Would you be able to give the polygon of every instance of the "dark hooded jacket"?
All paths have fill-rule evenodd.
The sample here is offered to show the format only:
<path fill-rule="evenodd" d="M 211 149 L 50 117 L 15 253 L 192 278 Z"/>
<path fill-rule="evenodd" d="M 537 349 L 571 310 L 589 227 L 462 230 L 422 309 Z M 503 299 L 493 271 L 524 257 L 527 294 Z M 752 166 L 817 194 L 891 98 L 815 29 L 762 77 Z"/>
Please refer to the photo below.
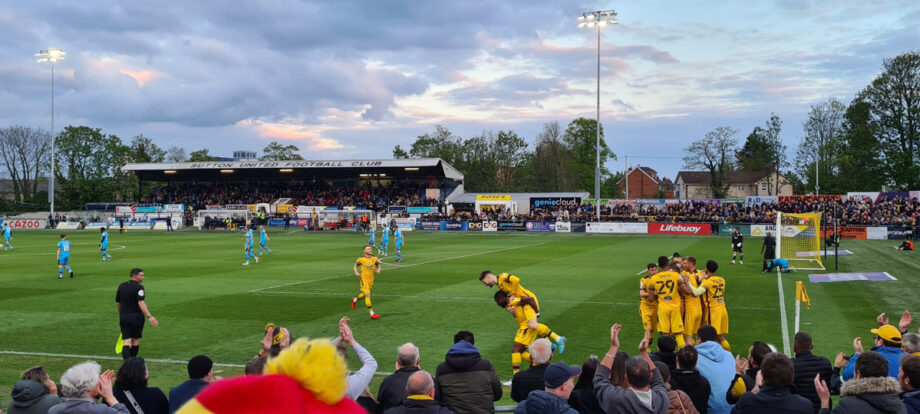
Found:
<path fill-rule="evenodd" d="M 572 408 L 564 398 L 551 394 L 543 390 L 534 390 L 528 395 L 527 399 L 519 403 L 514 412 L 516 414 L 578 414 L 578 412 Z"/>
<path fill-rule="evenodd" d="M 898 394 L 900 387 L 896 379 L 889 377 L 869 377 L 849 380 L 844 383 L 841 389 L 841 397 L 833 412 L 837 414 L 906 414 L 907 411 Z M 822 414 L 831 412 L 827 409 L 822 409 L 818 412 Z"/>
<path fill-rule="evenodd" d="M 695 408 L 702 414 L 708 414 L 708 401 L 711 390 L 710 385 L 707 379 L 695 370 L 676 370 L 671 372 L 669 383 L 672 389 L 684 391 L 690 398 Z"/>
<path fill-rule="evenodd" d="M 901 398 L 903 403 L 909 414 L 920 414 L 920 390 L 914 390 L 905 392 L 901 394 Z"/>
<path fill-rule="evenodd" d="M 482 358 L 478 349 L 472 344 L 466 341 L 459 341 L 450 348 L 445 358 L 445 362 L 438 365 L 435 380 L 437 399 L 456 414 L 494 412 L 494 401 L 500 400 L 503 393 L 501 384 L 491 362 Z"/>
<path fill-rule="evenodd" d="M 20 414 L 46 414 L 51 407 L 64 401 L 59 396 L 49 394 L 47 389 L 40 383 L 30 380 L 20 380 L 14 386 L 11 393 L 12 401 L 9 405 L 7 413 Z"/>

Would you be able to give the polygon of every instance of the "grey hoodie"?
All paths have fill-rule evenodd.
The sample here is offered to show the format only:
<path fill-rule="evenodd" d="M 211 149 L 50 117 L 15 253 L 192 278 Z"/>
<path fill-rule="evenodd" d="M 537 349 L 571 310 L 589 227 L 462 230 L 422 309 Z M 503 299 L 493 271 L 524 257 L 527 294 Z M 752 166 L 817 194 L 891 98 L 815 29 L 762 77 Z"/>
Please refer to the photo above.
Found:
<path fill-rule="evenodd" d="M 898 381 L 890 377 L 870 377 L 866 378 L 853 379 L 846 381 L 841 389 L 841 399 L 832 412 L 846 414 L 871 414 L 875 413 L 886 414 L 890 413 L 901 414 L 908 414 L 898 395 L 900 388 Z M 818 413 L 830 413 L 830 410 L 823 408 Z"/>
<path fill-rule="evenodd" d="M 46 414 L 51 407 L 62 402 L 61 398 L 56 395 L 49 394 L 47 389 L 40 383 L 30 380 L 21 380 L 14 385 L 11 393 L 12 401 L 8 409 L 7 414 Z"/>

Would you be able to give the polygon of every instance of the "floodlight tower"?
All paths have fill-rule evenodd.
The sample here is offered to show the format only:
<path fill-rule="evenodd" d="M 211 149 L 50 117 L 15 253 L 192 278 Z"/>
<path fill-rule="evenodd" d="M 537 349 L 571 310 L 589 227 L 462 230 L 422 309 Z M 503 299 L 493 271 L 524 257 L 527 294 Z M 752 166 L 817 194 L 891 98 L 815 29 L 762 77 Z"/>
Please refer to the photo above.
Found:
<path fill-rule="evenodd" d="M 55 96 L 54 89 L 54 63 L 65 60 L 66 54 L 62 49 L 50 48 L 45 50 L 41 50 L 36 55 L 38 63 L 51 62 L 51 172 L 49 178 L 48 194 L 50 206 L 50 215 L 53 220 L 54 214 L 54 193 L 55 153 L 55 139 L 54 116 L 54 100 Z"/>

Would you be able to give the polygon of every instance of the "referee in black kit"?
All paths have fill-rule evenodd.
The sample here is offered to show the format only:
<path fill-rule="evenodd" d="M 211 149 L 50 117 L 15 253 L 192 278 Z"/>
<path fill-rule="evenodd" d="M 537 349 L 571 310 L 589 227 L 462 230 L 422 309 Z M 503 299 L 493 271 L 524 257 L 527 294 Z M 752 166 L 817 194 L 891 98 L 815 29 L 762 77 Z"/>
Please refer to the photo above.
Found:
<path fill-rule="evenodd" d="M 130 271 L 130 280 L 119 285 L 115 299 L 120 318 L 120 328 L 124 343 L 122 349 L 122 355 L 124 360 L 138 355 L 139 349 L 139 341 L 142 337 L 145 320 L 149 320 L 154 327 L 158 326 L 158 322 L 149 311 L 145 302 L 145 289 L 141 283 L 144 279 L 144 271 L 139 268 L 135 268 Z"/>

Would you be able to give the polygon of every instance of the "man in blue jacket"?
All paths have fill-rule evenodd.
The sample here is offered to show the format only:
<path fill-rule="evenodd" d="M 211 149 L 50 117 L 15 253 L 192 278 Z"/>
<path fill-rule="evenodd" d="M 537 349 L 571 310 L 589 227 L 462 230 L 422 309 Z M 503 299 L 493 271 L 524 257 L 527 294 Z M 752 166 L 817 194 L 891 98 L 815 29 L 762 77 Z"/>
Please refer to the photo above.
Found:
<path fill-rule="evenodd" d="M 728 414 L 733 407 L 726 401 L 726 394 L 735 374 L 735 361 L 732 355 L 721 346 L 715 328 L 710 325 L 704 325 L 699 329 L 698 334 L 701 343 L 696 346 L 698 356 L 697 371 L 710 382 L 711 392 L 709 399 L 708 410 L 709 414 Z"/>
<path fill-rule="evenodd" d="M 894 378 L 898 378 L 898 374 L 901 358 L 905 356 L 910 355 L 901 350 L 901 333 L 896 327 L 887 324 L 881 326 L 877 329 L 870 330 L 875 336 L 875 345 L 871 350 L 880 353 L 888 362 L 888 376 Z M 842 377 L 844 381 L 854 378 L 855 372 L 855 366 L 860 354 L 864 352 L 860 336 L 853 340 L 854 355 L 850 357 L 842 373 Z"/>
<path fill-rule="evenodd" d="M 188 362 L 187 368 L 189 376 L 188 380 L 170 390 L 169 397 L 170 413 L 174 413 L 187 402 L 192 399 L 205 387 L 213 381 L 213 363 L 211 359 L 204 355 L 197 355 Z"/>

